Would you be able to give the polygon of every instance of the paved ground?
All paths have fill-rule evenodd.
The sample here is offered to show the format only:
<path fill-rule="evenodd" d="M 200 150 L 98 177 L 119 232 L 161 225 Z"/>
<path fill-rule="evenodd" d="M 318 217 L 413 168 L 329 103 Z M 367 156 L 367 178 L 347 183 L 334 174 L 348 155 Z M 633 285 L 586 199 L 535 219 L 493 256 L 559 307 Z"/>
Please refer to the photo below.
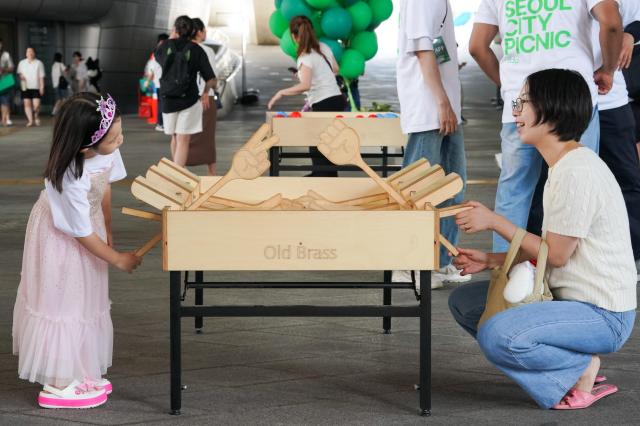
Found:
<path fill-rule="evenodd" d="M 113 270 L 110 281 L 115 339 L 113 367 L 108 371 L 115 390 L 106 406 L 84 412 L 41 410 L 35 402 L 39 386 L 17 380 L 17 359 L 11 355 L 11 317 L 20 270 L 24 233 L 30 209 L 41 188 L 40 178 L 48 152 L 50 124 L 46 119 L 43 127 L 0 133 L 0 231 L 0 424 L 186 424 L 566 424 L 636 424 L 640 408 L 639 341 L 635 334 L 619 354 L 603 357 L 603 371 L 622 391 L 585 412 L 543 412 L 515 385 L 485 360 L 474 341 L 455 325 L 445 305 L 452 286 L 433 292 L 433 414 L 429 419 L 417 416 L 418 399 L 413 387 L 418 377 L 418 323 L 416 319 L 394 319 L 392 334 L 383 336 L 379 319 L 261 319 L 206 319 L 203 335 L 194 334 L 191 320 L 183 320 L 183 359 L 184 371 L 183 414 L 179 417 L 169 416 L 168 274 L 162 272 L 157 249 L 146 257 L 143 266 L 132 276 Z M 498 149 L 499 114 L 489 102 L 495 91 L 477 68 L 469 67 L 462 72 L 465 95 L 466 137 L 470 179 L 477 181 L 469 187 L 467 199 L 478 199 L 492 206 L 497 172 L 493 157 Z M 221 173 L 227 170 L 232 153 L 263 121 L 266 101 L 279 88 L 289 84 L 287 65 L 276 47 L 250 50 L 249 86 L 262 89 L 260 106 L 238 108 L 218 124 L 218 144 Z M 205 303 L 278 304 L 333 304 L 381 303 L 381 291 L 259 290 L 225 290 L 205 295 Z M 163 156 L 169 156 L 167 139 L 133 116 L 125 118 L 126 143 L 122 149 L 130 177 L 135 177 Z M 375 60 L 360 84 L 364 102 L 381 101 L 397 104 L 392 60 Z M 123 249 L 136 247 L 157 232 L 153 224 L 114 214 L 116 245 Z M 335 274 L 297 273 L 286 277 L 292 280 L 377 280 L 380 274 L 364 272 Z M 127 185 L 114 186 L 114 208 L 142 206 L 130 195 Z M 210 279 L 282 279 L 282 274 L 209 274 Z M 463 237 L 462 245 L 487 249 L 490 245 L 490 235 Z M 394 292 L 394 303 L 414 303 L 411 292 Z M 277 109 L 296 110 L 302 103 L 302 99 L 290 99 Z"/>

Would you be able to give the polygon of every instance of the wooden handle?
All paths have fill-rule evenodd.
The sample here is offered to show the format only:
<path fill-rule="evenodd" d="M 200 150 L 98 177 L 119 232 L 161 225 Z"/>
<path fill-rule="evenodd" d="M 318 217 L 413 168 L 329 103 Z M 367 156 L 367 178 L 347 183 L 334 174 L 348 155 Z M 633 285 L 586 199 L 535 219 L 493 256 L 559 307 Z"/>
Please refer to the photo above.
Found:
<path fill-rule="evenodd" d="M 462 204 L 457 204 L 459 205 L 455 205 L 439 209 L 438 208 L 439 217 L 442 218 L 458 215 L 456 214 L 469 210 L 473 208 L 472 206 L 466 206 Z"/>
<path fill-rule="evenodd" d="M 186 210 L 196 210 L 215 193 L 220 189 L 227 183 L 235 178 L 235 175 L 231 175 L 231 170 L 221 178 L 210 188 L 204 193 L 199 196 L 188 206 Z"/>
<path fill-rule="evenodd" d="M 442 234 L 439 234 L 439 240 L 441 244 L 445 246 L 450 253 L 454 256 L 458 256 L 459 252 L 454 245 L 450 243 L 447 239 L 442 236 Z"/>
<path fill-rule="evenodd" d="M 122 212 L 123 214 L 144 219 L 156 221 L 161 221 L 161 215 L 154 213 L 136 209 L 126 207 L 122 207 Z"/>
<path fill-rule="evenodd" d="M 393 198 L 396 202 L 402 206 L 407 207 L 409 206 L 407 201 L 395 190 L 384 180 L 379 176 L 361 159 L 357 161 L 357 165 L 372 179 Z"/>
<path fill-rule="evenodd" d="M 162 238 L 162 233 L 159 233 L 146 243 L 139 249 L 135 252 L 135 256 L 141 257 L 143 256 L 155 246 Z"/>

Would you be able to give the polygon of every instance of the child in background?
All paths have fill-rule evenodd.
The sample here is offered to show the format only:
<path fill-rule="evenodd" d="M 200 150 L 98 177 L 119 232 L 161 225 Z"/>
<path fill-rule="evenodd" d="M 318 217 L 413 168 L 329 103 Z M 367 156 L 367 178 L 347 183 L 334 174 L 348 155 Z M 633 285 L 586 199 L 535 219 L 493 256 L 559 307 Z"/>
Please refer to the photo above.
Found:
<path fill-rule="evenodd" d="M 89 408 L 102 405 L 111 391 L 111 383 L 102 377 L 111 365 L 113 334 L 108 293 L 108 265 L 130 272 L 142 261 L 132 253 L 121 253 L 114 250 L 111 234 L 111 194 L 110 183 L 125 178 L 126 172 L 118 149 L 123 142 L 121 120 L 114 100 L 88 93 L 78 93 L 64 102 L 57 113 L 49 159 L 45 172 L 45 187 L 30 214 L 26 232 L 21 276 L 13 316 L 13 353 L 19 356 L 19 378 L 44 384 L 37 402 L 44 408 Z"/>

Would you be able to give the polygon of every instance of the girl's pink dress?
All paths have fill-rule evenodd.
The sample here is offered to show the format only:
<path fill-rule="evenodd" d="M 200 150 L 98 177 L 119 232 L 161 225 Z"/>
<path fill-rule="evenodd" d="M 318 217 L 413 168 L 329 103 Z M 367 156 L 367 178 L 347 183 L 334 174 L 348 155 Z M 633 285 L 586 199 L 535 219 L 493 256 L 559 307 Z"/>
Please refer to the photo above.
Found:
<path fill-rule="evenodd" d="M 66 387 L 72 380 L 100 379 L 112 362 L 113 329 L 110 314 L 110 301 L 108 295 L 108 264 L 89 252 L 72 237 L 55 228 L 46 192 L 42 192 L 30 214 L 25 239 L 21 277 L 13 317 L 13 353 L 19 356 L 19 377 L 28 381 Z M 94 232 L 106 242 L 106 230 L 101 204 L 109 179 L 110 169 L 91 176 L 91 187 L 88 197 L 91 208 L 91 220 Z"/>

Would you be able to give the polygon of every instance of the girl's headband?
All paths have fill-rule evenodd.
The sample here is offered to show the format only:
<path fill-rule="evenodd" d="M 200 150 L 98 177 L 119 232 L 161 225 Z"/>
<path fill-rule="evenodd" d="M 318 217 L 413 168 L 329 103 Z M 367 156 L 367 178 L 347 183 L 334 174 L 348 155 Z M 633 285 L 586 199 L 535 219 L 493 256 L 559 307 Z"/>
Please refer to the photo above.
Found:
<path fill-rule="evenodd" d="M 106 101 L 101 95 L 100 100 L 95 100 L 98 105 L 96 109 L 101 115 L 100 127 L 94 133 L 91 137 L 91 142 L 85 147 L 89 147 L 94 145 L 100 141 L 108 131 L 113 121 L 116 114 L 116 104 L 114 99 L 108 94 Z"/>

